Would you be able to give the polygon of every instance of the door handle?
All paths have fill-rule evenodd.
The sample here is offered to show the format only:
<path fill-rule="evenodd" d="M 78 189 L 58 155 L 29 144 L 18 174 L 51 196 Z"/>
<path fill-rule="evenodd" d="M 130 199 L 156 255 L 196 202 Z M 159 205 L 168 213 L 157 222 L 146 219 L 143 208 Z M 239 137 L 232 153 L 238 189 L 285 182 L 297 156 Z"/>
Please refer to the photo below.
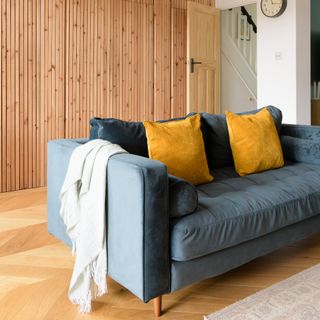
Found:
<path fill-rule="evenodd" d="M 198 65 L 202 64 L 202 62 L 196 61 L 195 62 L 194 58 L 191 58 L 191 73 L 194 73 L 194 66 L 198 64 Z"/>

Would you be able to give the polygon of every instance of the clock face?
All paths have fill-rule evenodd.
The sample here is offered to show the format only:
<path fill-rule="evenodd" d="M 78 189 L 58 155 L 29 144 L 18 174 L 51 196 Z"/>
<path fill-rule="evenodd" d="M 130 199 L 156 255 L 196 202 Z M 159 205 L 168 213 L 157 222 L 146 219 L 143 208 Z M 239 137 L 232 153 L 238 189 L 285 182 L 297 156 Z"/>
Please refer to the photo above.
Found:
<path fill-rule="evenodd" d="M 261 0 L 261 9 L 264 15 L 268 17 L 277 17 L 281 15 L 285 10 L 287 5 L 287 1 L 285 0 Z"/>

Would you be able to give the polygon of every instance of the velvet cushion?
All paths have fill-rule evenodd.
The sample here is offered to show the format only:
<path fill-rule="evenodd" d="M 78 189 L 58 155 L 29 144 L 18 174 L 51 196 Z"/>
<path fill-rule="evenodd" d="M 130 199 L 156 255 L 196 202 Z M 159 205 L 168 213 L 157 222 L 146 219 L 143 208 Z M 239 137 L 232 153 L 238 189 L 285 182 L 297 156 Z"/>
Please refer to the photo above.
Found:
<path fill-rule="evenodd" d="M 173 218 L 176 217 L 181 217 L 192 213 L 196 210 L 198 203 L 198 196 L 196 187 L 190 183 L 184 180 L 174 176 L 169 175 L 169 216 Z"/>
<path fill-rule="evenodd" d="M 160 161 L 166 165 L 169 173 L 196 185 L 212 181 L 213 179 L 209 172 L 201 129 L 201 119 L 199 113 L 183 120 L 172 121 L 164 123 L 160 123 L 145 121 L 144 125 L 146 129 L 149 158 Z"/>
<path fill-rule="evenodd" d="M 280 140 L 274 121 L 268 109 L 266 108 L 255 114 L 237 115 L 231 112 L 226 112 L 228 130 L 231 148 L 236 170 L 239 175 L 242 176 L 267 170 L 278 168 L 283 166 L 284 162 Z"/>
<path fill-rule="evenodd" d="M 226 167 L 235 165 L 234 164 L 230 144 L 228 130 L 225 115 L 220 115 L 205 113 L 201 114 L 202 127 L 209 169 L 213 171 L 216 168 Z M 267 106 L 268 109 L 272 115 L 274 121 L 277 128 L 279 134 L 281 130 L 282 120 L 282 114 L 280 110 L 272 106 Z M 251 111 L 240 114 L 254 114 L 260 111 L 261 109 Z"/>
<path fill-rule="evenodd" d="M 118 144 L 127 151 L 132 154 L 148 157 L 147 142 L 146 138 L 145 129 L 142 122 L 129 122 L 111 118 L 109 119 L 94 118 L 90 120 L 91 129 L 90 130 L 90 140 L 97 139 L 102 139 L 107 140 L 115 144 Z"/>
<path fill-rule="evenodd" d="M 115 144 L 118 144 L 127 151 L 132 154 L 148 157 L 148 151 L 146 135 L 145 128 L 142 122 L 125 121 L 117 119 L 111 118 L 101 118 L 95 117 L 90 120 L 90 140 L 96 139 L 100 139 L 107 140 Z M 166 120 L 162 120 L 158 122 L 165 122 L 183 119 L 186 119 L 184 117 Z M 185 116 L 188 117 L 189 115 Z"/>
<path fill-rule="evenodd" d="M 304 139 L 288 136 L 281 136 L 281 141 L 285 158 L 288 160 L 296 162 L 300 162 L 316 164 L 320 164 L 320 139 L 317 141 L 308 139 Z"/>

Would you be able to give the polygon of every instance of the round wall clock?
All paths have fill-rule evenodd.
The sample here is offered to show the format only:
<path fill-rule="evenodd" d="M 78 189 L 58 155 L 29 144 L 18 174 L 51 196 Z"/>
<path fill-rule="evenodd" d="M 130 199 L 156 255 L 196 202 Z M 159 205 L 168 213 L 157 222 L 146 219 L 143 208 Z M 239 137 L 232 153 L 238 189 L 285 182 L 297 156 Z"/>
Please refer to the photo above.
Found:
<path fill-rule="evenodd" d="M 261 10 L 264 15 L 268 17 L 278 17 L 283 14 L 286 9 L 287 5 L 287 0 L 261 0 Z"/>

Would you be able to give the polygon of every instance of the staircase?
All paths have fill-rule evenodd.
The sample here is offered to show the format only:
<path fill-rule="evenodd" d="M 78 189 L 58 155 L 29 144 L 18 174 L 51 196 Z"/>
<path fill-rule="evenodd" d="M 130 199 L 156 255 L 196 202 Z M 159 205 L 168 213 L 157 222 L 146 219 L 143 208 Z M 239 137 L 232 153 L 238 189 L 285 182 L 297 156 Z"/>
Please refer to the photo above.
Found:
<path fill-rule="evenodd" d="M 237 74 L 249 92 L 248 99 L 253 99 L 249 101 L 256 101 L 257 97 L 257 34 L 256 36 L 257 28 L 255 24 L 245 7 L 240 7 L 222 11 L 222 20 L 221 30 L 222 34 L 221 39 L 221 46 L 222 54 Z"/>

